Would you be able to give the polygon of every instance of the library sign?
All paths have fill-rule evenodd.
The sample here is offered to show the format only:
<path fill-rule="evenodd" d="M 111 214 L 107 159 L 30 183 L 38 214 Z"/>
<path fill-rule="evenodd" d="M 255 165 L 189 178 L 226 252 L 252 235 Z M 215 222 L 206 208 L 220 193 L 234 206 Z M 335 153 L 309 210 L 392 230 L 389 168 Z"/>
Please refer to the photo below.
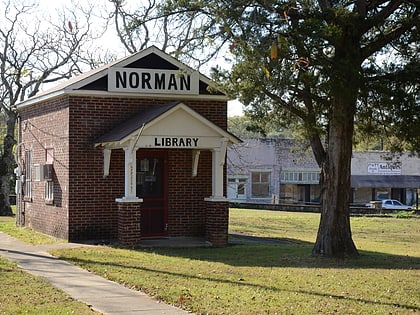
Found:
<path fill-rule="evenodd" d="M 170 70 L 136 68 L 114 68 L 110 67 L 108 71 L 108 91 L 117 92 L 143 93 L 156 94 L 182 94 L 199 95 L 199 73 L 196 71 Z"/>
<path fill-rule="evenodd" d="M 155 137 L 154 140 L 154 146 L 157 147 L 187 147 L 194 148 L 198 147 L 198 144 L 199 138 L 185 137 Z"/>
<path fill-rule="evenodd" d="M 196 136 L 192 137 L 184 136 L 179 136 L 175 135 L 171 136 L 163 136 L 149 135 L 145 134 L 139 138 L 138 143 L 139 147 L 148 148 L 170 148 L 193 149 L 213 148 L 219 146 L 220 146 L 220 137 L 214 136 Z"/>

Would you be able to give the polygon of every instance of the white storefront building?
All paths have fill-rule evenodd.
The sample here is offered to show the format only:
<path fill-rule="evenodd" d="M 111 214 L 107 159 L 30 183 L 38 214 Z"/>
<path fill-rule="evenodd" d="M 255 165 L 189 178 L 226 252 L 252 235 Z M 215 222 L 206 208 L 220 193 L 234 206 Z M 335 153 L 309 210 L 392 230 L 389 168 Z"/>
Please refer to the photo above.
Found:
<path fill-rule="evenodd" d="M 320 170 L 310 150 L 295 140 L 274 138 L 275 139 L 247 139 L 242 143 L 228 149 L 228 157 L 227 196 L 231 202 L 256 203 L 288 203 L 303 204 L 318 203 L 320 194 L 319 179 Z M 355 205 L 362 205 L 373 200 L 392 198 L 411 205 L 417 203 L 420 184 L 420 159 L 406 153 L 399 155 L 392 155 L 388 152 L 380 151 L 353 152 L 352 163 L 351 203 Z"/>

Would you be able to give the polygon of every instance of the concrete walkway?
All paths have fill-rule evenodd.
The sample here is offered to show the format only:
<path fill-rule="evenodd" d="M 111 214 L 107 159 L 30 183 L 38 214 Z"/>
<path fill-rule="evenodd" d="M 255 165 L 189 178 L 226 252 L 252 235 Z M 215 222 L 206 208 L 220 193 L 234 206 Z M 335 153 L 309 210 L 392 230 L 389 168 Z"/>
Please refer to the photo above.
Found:
<path fill-rule="evenodd" d="M 131 290 L 121 285 L 98 276 L 78 267 L 61 260 L 55 258 L 46 252 L 47 248 L 68 247 L 79 247 L 84 245 L 64 243 L 63 244 L 36 246 L 26 244 L 0 231 L 0 256 L 16 262 L 24 270 L 32 274 L 43 278 L 54 286 L 62 290 L 74 299 L 85 303 L 94 310 L 103 314 L 112 314 L 125 315 L 136 314 L 159 315 L 163 314 L 170 315 L 184 315 L 189 313 L 172 306 L 161 303 L 141 292 Z"/>

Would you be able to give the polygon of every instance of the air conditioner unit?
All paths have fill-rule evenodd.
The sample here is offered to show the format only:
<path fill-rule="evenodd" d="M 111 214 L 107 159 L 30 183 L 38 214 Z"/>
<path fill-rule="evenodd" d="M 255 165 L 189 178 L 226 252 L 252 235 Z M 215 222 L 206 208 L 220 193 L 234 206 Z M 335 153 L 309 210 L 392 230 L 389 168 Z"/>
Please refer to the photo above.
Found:
<path fill-rule="evenodd" d="M 54 179 L 53 178 L 53 171 L 52 164 L 46 164 L 42 165 L 42 180 L 46 181 Z"/>

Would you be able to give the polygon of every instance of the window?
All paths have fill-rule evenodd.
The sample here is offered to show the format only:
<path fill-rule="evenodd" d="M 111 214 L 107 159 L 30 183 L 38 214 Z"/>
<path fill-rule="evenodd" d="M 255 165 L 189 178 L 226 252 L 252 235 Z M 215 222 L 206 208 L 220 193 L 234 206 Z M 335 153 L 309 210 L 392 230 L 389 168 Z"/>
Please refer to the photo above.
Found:
<path fill-rule="evenodd" d="M 245 189 L 246 179 L 239 179 L 239 182 L 237 186 L 237 194 L 238 196 L 245 195 Z"/>
<path fill-rule="evenodd" d="M 245 199 L 246 197 L 246 188 L 247 178 L 228 178 L 227 193 L 229 199 Z"/>
<path fill-rule="evenodd" d="M 32 197 L 32 151 L 26 149 L 25 154 L 25 183 L 24 187 L 25 199 L 31 199 Z"/>
<path fill-rule="evenodd" d="M 54 149 L 52 148 L 47 148 L 46 151 L 46 164 L 53 164 L 54 158 Z"/>
<path fill-rule="evenodd" d="M 45 184 L 45 201 L 47 204 L 51 204 L 53 203 L 54 195 L 53 193 L 54 189 L 54 182 L 52 181 L 46 181 Z"/>
<path fill-rule="evenodd" d="M 38 164 L 34 164 L 32 168 L 33 168 L 33 178 L 32 178 L 34 182 L 35 182 L 43 180 L 41 178 L 42 176 L 41 171 L 42 165 Z"/>
<path fill-rule="evenodd" d="M 319 182 L 320 171 L 283 171 L 280 176 L 281 182 L 286 183 L 307 184 L 318 184 Z"/>
<path fill-rule="evenodd" d="M 261 198 L 266 197 L 270 197 L 270 172 L 252 172 L 252 196 L 255 197 L 259 197 Z"/>
<path fill-rule="evenodd" d="M 54 196 L 54 185 L 52 173 L 52 166 L 54 159 L 54 149 L 52 148 L 47 148 L 46 151 L 46 163 L 43 167 L 43 180 L 45 180 L 45 200 L 46 204 L 53 204 Z"/>

